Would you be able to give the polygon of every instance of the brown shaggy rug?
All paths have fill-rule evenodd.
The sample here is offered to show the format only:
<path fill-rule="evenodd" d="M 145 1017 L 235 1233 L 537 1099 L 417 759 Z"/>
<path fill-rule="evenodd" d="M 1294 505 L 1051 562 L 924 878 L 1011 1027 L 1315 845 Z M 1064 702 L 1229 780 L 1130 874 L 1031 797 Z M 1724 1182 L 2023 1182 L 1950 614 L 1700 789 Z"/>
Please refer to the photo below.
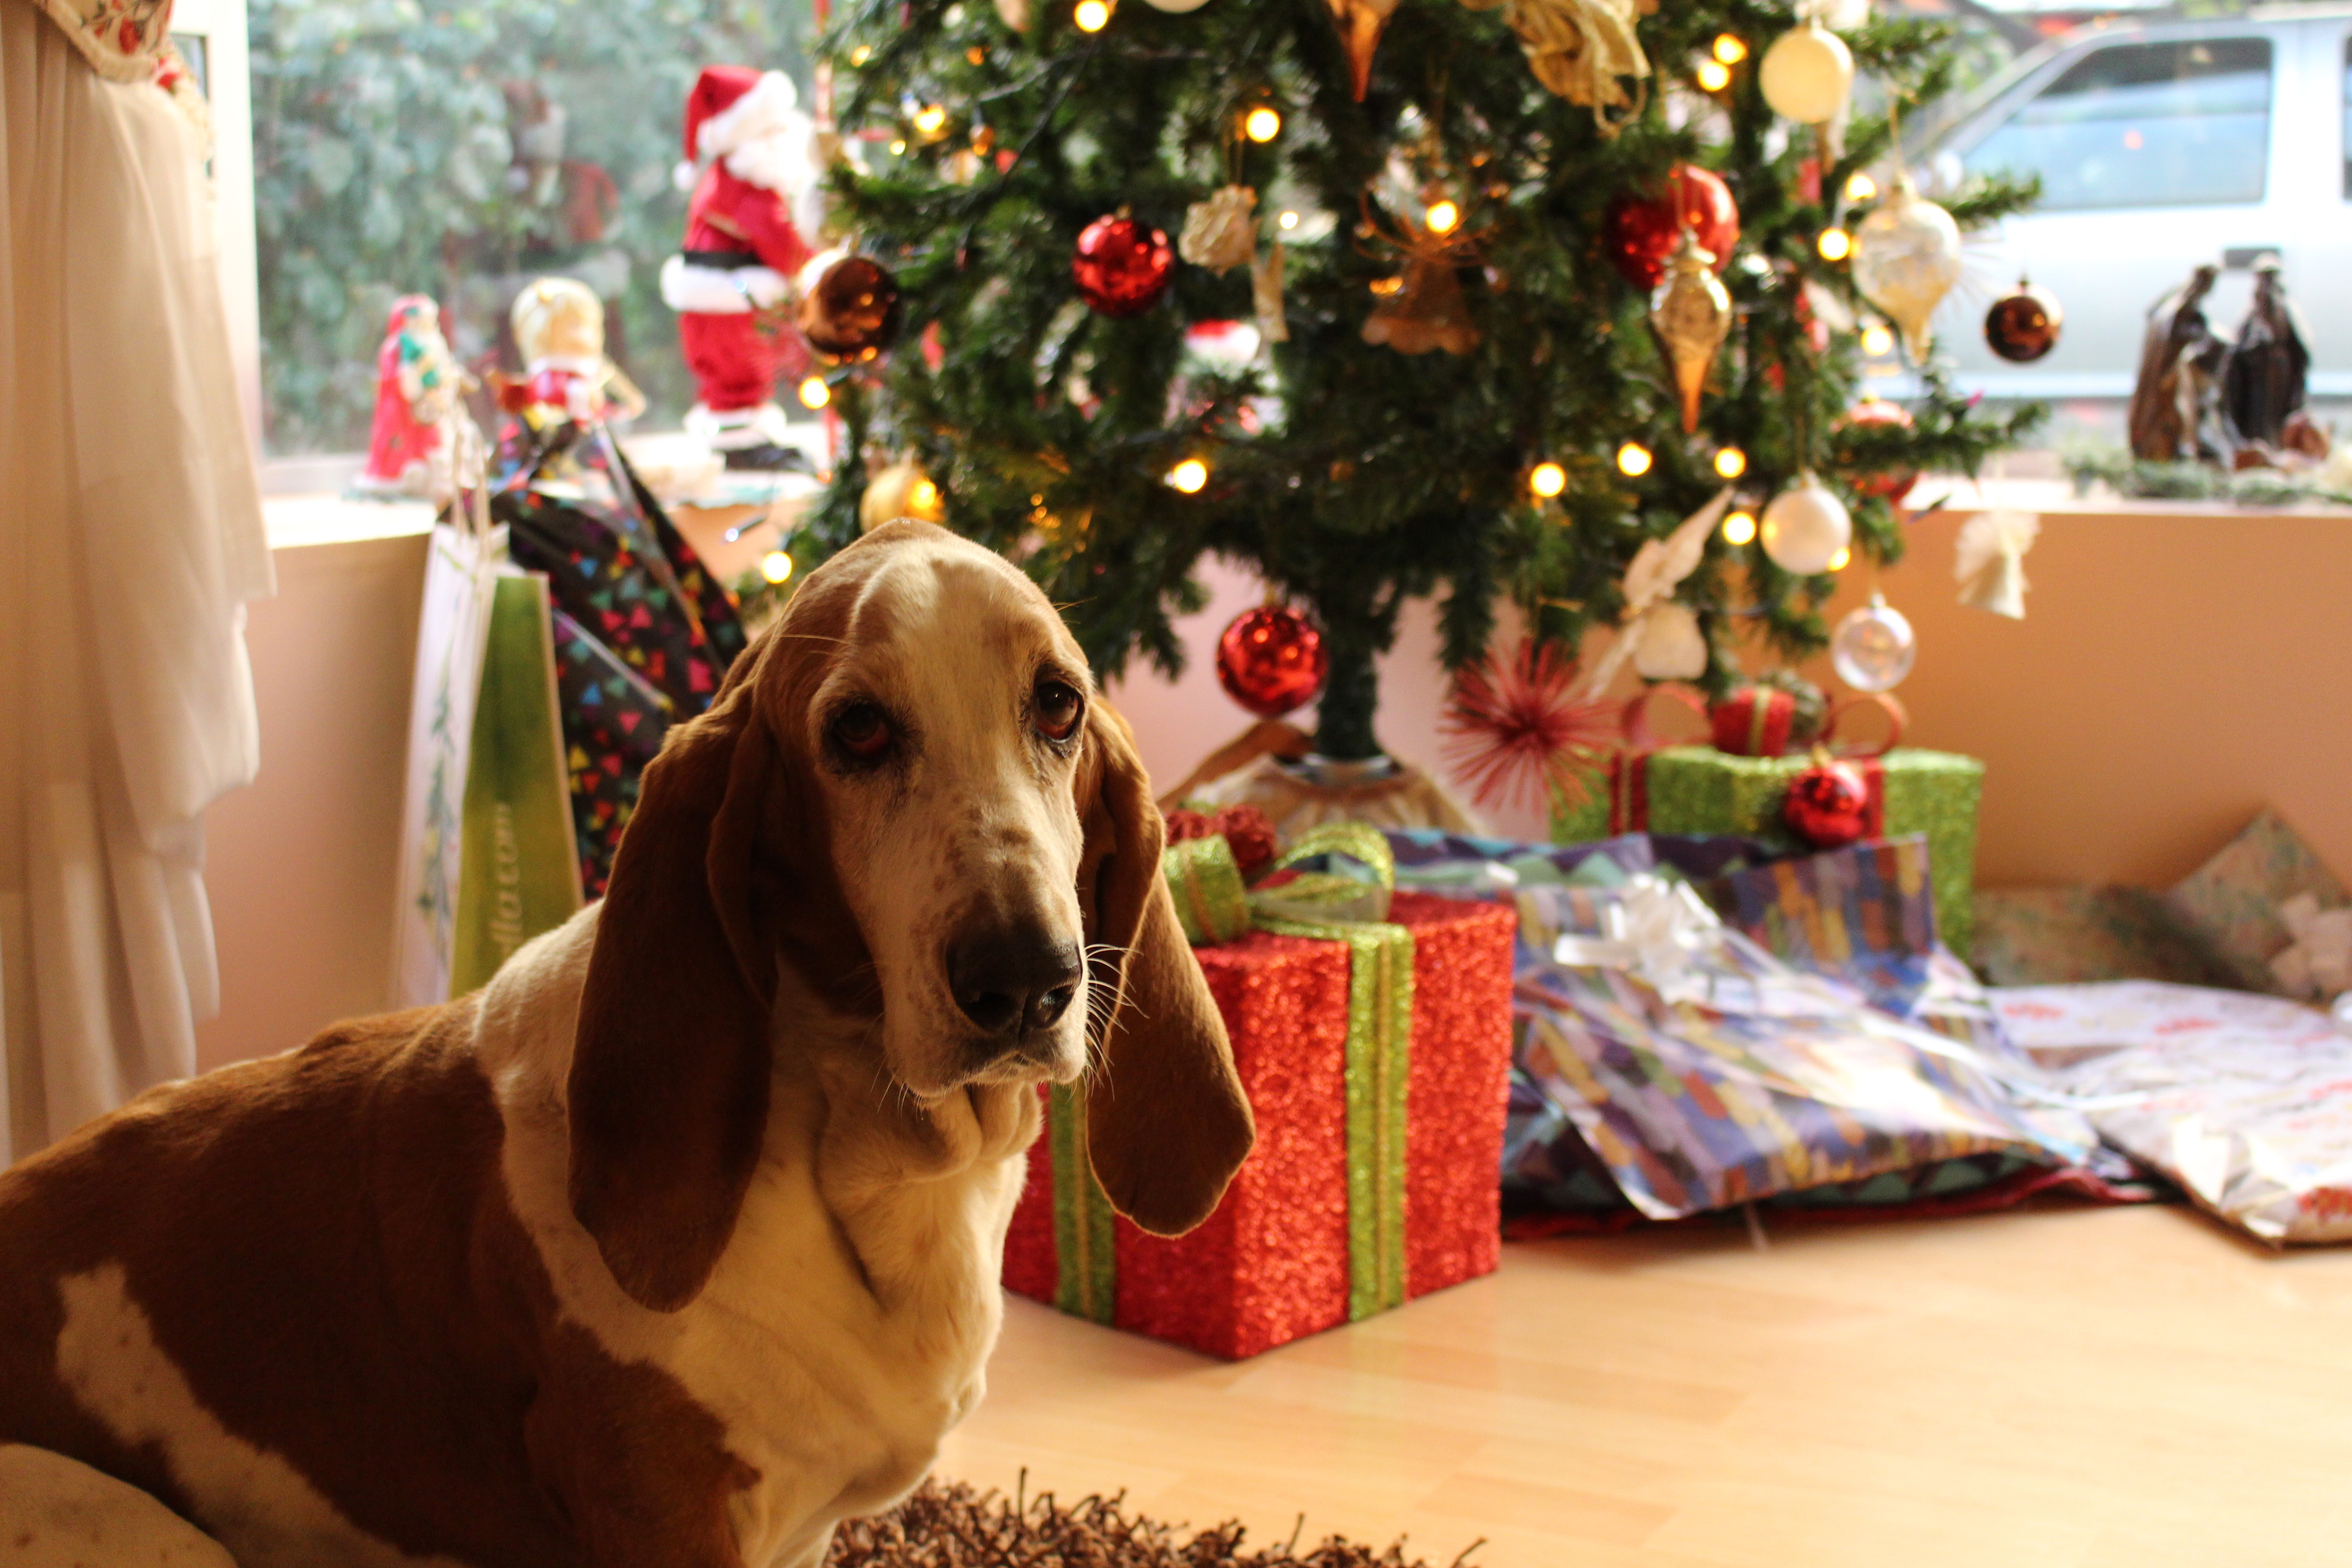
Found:
<path fill-rule="evenodd" d="M 1402 1541 L 1379 1551 L 1336 1536 L 1298 1555 L 1297 1538 L 1280 1546 L 1244 1552 L 1242 1526 L 1230 1521 L 1181 1540 L 1175 1528 L 1122 1510 L 1124 1493 L 1107 1499 L 1093 1495 L 1065 1508 L 1051 1493 L 1009 1498 L 960 1482 L 932 1479 L 896 1509 L 879 1516 L 845 1521 L 837 1529 L 826 1568 L 1429 1568 L 1424 1562 L 1405 1556 Z M 1460 1568 L 1476 1548 L 1475 1542 L 1452 1564 Z"/>

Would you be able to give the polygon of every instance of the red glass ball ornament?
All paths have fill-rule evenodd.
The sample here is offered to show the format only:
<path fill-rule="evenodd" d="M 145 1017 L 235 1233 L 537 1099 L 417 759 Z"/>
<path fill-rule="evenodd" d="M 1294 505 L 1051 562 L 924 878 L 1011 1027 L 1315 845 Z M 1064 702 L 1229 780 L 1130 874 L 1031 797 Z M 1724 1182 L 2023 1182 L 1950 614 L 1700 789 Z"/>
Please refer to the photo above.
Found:
<path fill-rule="evenodd" d="M 1175 256 L 1165 234 L 1129 217 L 1108 215 L 1088 225 L 1079 237 L 1072 264 L 1073 279 L 1081 296 L 1094 310 L 1116 320 L 1142 314 L 1159 301 L 1172 281 Z"/>
<path fill-rule="evenodd" d="M 1864 837 L 1869 791 L 1861 772 L 1848 763 L 1823 760 L 1799 773 L 1790 784 L 1782 808 L 1783 823 L 1801 839 L 1818 849 L 1833 849 L 1856 842 Z"/>
<path fill-rule="evenodd" d="M 1328 663 L 1321 634 L 1302 614 L 1286 605 L 1264 605 L 1237 616 L 1223 632 L 1217 647 L 1216 671 L 1223 690 L 1243 707 L 1265 719 L 1279 718 L 1313 700 L 1322 687 Z"/>
<path fill-rule="evenodd" d="M 1906 429 L 1913 427 L 1913 417 L 1901 405 L 1872 396 L 1853 405 L 1840 424 L 1850 426 L 1887 426 Z M 1916 469 L 1853 477 L 1852 482 L 1856 492 L 1894 500 L 1906 493 L 1918 479 Z"/>
<path fill-rule="evenodd" d="M 1656 288 L 1686 220 L 1698 245 L 1713 256 L 1713 269 L 1719 274 L 1727 266 L 1740 232 L 1738 208 L 1725 183 L 1716 174 L 1685 163 L 1669 174 L 1666 192 L 1648 198 L 1622 193 L 1612 200 L 1604 217 L 1603 246 L 1612 263 L 1630 284 L 1645 294 Z"/>

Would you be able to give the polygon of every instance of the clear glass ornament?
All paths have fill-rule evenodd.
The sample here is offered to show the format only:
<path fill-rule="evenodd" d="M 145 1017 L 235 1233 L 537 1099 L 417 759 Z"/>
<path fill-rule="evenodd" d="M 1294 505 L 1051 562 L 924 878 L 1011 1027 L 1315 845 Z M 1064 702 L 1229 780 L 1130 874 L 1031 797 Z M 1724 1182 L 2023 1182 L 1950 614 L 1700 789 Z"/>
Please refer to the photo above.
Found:
<path fill-rule="evenodd" d="M 1833 668 L 1841 679 L 1856 690 L 1874 693 L 1890 690 L 1909 675 L 1917 652 L 1916 634 L 1906 617 L 1887 605 L 1882 594 L 1874 594 L 1869 604 L 1850 613 L 1840 623 L 1832 636 L 1831 648 Z"/>
<path fill-rule="evenodd" d="M 1938 205 L 1919 196 L 1908 174 L 1897 174 L 1888 199 L 1855 226 L 1851 273 L 1855 288 L 1897 326 L 1914 365 L 1923 364 L 1932 341 L 1928 324 L 1938 304 L 1961 276 L 1961 238 L 1955 219 Z"/>

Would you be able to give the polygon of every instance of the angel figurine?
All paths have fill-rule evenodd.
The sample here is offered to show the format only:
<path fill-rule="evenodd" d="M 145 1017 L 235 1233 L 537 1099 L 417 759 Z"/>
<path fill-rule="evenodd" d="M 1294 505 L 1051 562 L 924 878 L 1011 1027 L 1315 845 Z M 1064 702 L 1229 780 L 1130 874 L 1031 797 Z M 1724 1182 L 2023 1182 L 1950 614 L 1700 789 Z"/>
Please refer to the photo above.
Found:
<path fill-rule="evenodd" d="M 452 417 L 467 378 L 452 353 L 441 329 L 437 306 L 428 296 L 411 294 L 394 300 L 377 359 L 377 399 L 367 460 L 352 489 L 361 494 L 435 497 L 448 489 L 453 451 Z"/>

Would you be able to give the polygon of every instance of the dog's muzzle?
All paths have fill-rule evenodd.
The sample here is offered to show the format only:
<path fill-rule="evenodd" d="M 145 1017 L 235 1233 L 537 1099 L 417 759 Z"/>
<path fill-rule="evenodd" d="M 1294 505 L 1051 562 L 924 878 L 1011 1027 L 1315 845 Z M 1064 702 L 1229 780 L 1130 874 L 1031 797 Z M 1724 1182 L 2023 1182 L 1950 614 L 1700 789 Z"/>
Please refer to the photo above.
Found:
<path fill-rule="evenodd" d="M 946 955 L 946 970 L 951 994 L 960 1012 L 993 1044 L 1014 1045 L 1024 1036 L 1049 1029 L 1063 1017 L 1075 999 L 1085 972 L 1081 950 L 1075 941 L 1056 940 L 1035 928 L 1001 927 L 982 931 L 953 942 Z"/>

